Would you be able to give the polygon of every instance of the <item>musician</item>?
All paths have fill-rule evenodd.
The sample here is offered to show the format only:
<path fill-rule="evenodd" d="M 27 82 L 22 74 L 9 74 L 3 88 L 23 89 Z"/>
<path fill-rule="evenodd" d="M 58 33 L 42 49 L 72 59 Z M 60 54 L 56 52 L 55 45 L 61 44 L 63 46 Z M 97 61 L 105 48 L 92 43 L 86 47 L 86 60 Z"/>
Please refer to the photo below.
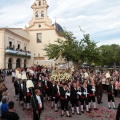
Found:
<path fill-rule="evenodd" d="M 98 104 L 102 103 L 102 96 L 103 90 L 102 83 L 102 79 L 99 78 L 96 84 L 96 92 L 97 100 Z"/>
<path fill-rule="evenodd" d="M 76 105 L 76 109 L 77 115 L 81 115 L 79 109 L 78 105 L 79 107 L 78 103 L 78 99 L 77 92 L 78 92 L 77 88 L 77 84 L 74 82 L 71 88 L 70 94 L 71 96 L 70 95 L 71 99 L 72 109 L 72 113 L 74 116 L 74 108 Z"/>
<path fill-rule="evenodd" d="M 56 82 L 57 86 L 56 84 L 54 91 L 55 95 L 55 112 L 59 111 L 58 110 L 58 103 L 60 99 L 60 82 Z"/>
<path fill-rule="evenodd" d="M 37 84 L 38 80 L 36 75 L 33 75 L 32 80 L 35 86 Z"/>
<path fill-rule="evenodd" d="M 88 91 L 86 81 L 86 79 L 83 84 L 80 88 L 81 96 L 80 94 L 81 99 L 80 97 L 81 103 L 81 112 L 84 113 L 83 108 L 85 102 L 86 106 L 86 110 L 89 114 L 88 100 Z"/>
<path fill-rule="evenodd" d="M 42 85 L 42 81 L 38 81 L 38 82 L 35 88 L 40 90 L 40 91 L 42 94 L 43 96 L 45 94 L 44 90 L 44 86 Z"/>
<path fill-rule="evenodd" d="M 15 70 L 13 70 L 12 73 L 12 81 L 14 84 L 15 78 Z"/>
<path fill-rule="evenodd" d="M 43 104 L 42 105 L 42 109 L 44 109 L 44 100 L 42 99 L 44 99 L 43 95 L 45 94 L 44 87 L 42 85 L 42 81 L 38 81 L 38 83 L 36 87 L 35 88 L 35 89 L 39 89 L 41 93 L 41 95 L 40 96 Z"/>
<path fill-rule="evenodd" d="M 42 79 L 42 85 L 44 89 L 44 95 L 43 96 L 47 99 L 49 100 L 50 99 L 49 96 L 50 96 L 49 93 L 49 87 L 51 84 L 51 83 L 48 79 L 47 77 L 42 77 L 45 79 Z"/>
<path fill-rule="evenodd" d="M 70 90 L 67 84 L 63 84 L 63 87 L 60 88 L 60 93 L 61 107 L 61 111 L 62 109 L 61 113 L 61 117 L 64 116 L 64 108 L 66 111 L 67 117 L 71 117 L 71 116 L 68 110 L 68 105 L 70 94 Z"/>
<path fill-rule="evenodd" d="M 24 94 L 23 87 L 24 89 L 22 80 L 20 80 L 19 85 L 19 96 L 20 104 L 22 105 L 23 104 Z"/>
<path fill-rule="evenodd" d="M 88 92 L 90 94 L 88 94 L 89 108 L 90 110 L 90 104 L 92 100 L 93 104 L 94 110 L 98 110 L 96 107 L 95 94 L 96 89 L 95 84 L 93 79 L 91 82 L 91 84 L 90 82 L 87 86 Z"/>
<path fill-rule="evenodd" d="M 16 100 L 18 101 L 19 89 L 19 82 L 17 78 L 16 78 L 14 83 L 15 91 Z"/>
<path fill-rule="evenodd" d="M 52 107 L 50 108 L 54 108 L 54 104 L 55 96 L 56 82 L 54 81 L 52 81 L 52 83 L 49 87 L 49 92 L 51 97 L 51 101 Z"/>
<path fill-rule="evenodd" d="M 40 120 L 40 115 L 42 107 L 42 101 L 40 96 L 41 94 L 40 90 L 36 89 L 35 91 L 35 95 L 32 96 L 32 100 L 33 114 L 33 120 Z"/>
<path fill-rule="evenodd" d="M 114 109 L 116 109 L 114 99 L 114 84 L 113 86 L 114 83 L 112 79 L 110 82 L 110 83 L 107 88 L 108 98 L 108 108 L 111 109 L 110 103 L 112 100 L 113 108 Z"/>
<path fill-rule="evenodd" d="M 23 110 L 28 109 L 26 110 L 30 110 L 30 103 L 31 97 L 31 93 L 29 89 L 29 88 L 26 87 L 26 83 L 24 83 L 24 88 L 25 86 L 24 91 L 24 106 Z"/>

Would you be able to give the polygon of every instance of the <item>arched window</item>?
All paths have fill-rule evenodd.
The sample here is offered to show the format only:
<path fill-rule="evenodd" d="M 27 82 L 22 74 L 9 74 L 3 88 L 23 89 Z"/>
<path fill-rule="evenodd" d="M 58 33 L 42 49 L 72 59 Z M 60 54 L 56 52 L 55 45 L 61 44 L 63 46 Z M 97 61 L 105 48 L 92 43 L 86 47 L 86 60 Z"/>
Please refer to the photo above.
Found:
<path fill-rule="evenodd" d="M 41 1 L 39 1 L 39 6 L 41 6 Z"/>
<path fill-rule="evenodd" d="M 19 57 L 16 61 L 16 68 L 21 68 L 21 59 Z"/>
<path fill-rule="evenodd" d="M 44 18 L 44 11 L 41 11 L 41 18 Z"/>
<path fill-rule="evenodd" d="M 12 69 L 12 58 L 9 58 L 8 61 L 8 69 Z"/>
<path fill-rule="evenodd" d="M 27 60 L 25 58 L 24 63 L 24 68 L 28 67 L 27 66 Z"/>
<path fill-rule="evenodd" d="M 39 17 L 38 12 L 39 11 L 36 11 L 35 16 L 37 19 Z"/>

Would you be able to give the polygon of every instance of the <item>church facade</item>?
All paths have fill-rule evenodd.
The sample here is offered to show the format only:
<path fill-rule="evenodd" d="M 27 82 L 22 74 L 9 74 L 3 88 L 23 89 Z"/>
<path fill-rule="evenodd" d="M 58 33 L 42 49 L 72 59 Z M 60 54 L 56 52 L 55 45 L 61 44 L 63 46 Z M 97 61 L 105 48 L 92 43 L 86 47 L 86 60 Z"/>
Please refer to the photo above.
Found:
<path fill-rule="evenodd" d="M 24 28 L 25 29 L 19 28 L 0 28 L 0 42 L 1 40 L 0 49 L 0 69 L 3 68 L 10 68 L 24 67 L 28 67 L 34 64 L 41 65 L 51 65 L 53 62 L 53 60 L 48 60 L 48 59 L 45 55 L 44 47 L 49 43 L 54 43 L 58 38 L 63 39 L 60 35 L 59 33 L 63 30 L 61 26 L 58 24 L 57 23 L 53 24 L 52 23 L 51 19 L 48 17 L 47 12 L 49 6 L 48 5 L 46 0 L 36 0 L 32 6 L 31 7 L 33 10 L 33 16 L 31 20 L 29 22 L 29 26 Z"/>

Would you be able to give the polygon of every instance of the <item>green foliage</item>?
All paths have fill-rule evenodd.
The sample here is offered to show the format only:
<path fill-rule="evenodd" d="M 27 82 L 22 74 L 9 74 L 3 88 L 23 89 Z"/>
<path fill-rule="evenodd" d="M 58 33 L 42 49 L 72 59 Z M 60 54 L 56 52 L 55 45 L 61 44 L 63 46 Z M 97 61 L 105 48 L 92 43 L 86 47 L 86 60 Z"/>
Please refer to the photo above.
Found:
<path fill-rule="evenodd" d="M 119 62 L 120 58 L 120 46 L 115 44 L 111 44 L 113 45 L 103 45 L 99 47 L 101 56 L 101 64 L 104 65 L 113 66 L 115 62 L 116 65 L 120 65 L 120 60 Z"/>
<path fill-rule="evenodd" d="M 66 60 L 67 61 L 72 61 L 76 64 L 81 64 L 86 61 L 87 61 L 88 64 L 96 63 L 94 64 L 99 65 L 105 66 L 103 65 L 113 66 L 115 62 L 116 65 L 120 65 L 120 46 L 115 44 L 109 45 L 103 45 L 99 47 L 97 47 L 96 42 L 90 40 L 90 35 L 88 34 L 83 34 L 83 39 L 77 41 L 72 32 L 65 30 L 64 31 L 61 35 L 63 36 L 64 40 L 63 39 L 59 39 L 55 41 L 55 44 L 51 44 L 49 43 L 44 49 L 46 52 L 46 57 L 47 55 L 49 59 L 56 59 L 58 58 L 58 54 L 61 50 L 63 56 Z"/>
<path fill-rule="evenodd" d="M 80 64 L 84 62 L 85 61 L 87 61 L 89 63 L 94 63 L 92 62 L 97 63 L 99 60 L 99 49 L 97 47 L 95 42 L 90 40 L 90 36 L 89 34 L 85 34 L 83 35 L 83 39 L 79 40 L 81 41 L 76 40 L 76 39 L 73 34 L 74 33 L 64 30 L 64 33 L 63 31 L 62 36 L 66 39 L 64 40 L 59 39 L 55 41 L 57 43 L 55 44 L 50 44 L 46 45 L 45 49 L 44 49 L 46 52 L 46 56 L 48 56 L 50 60 L 51 59 L 56 58 L 58 57 L 58 53 L 61 51 L 63 56 L 66 60 L 67 61 L 72 61 L 77 64 L 80 63 Z"/>

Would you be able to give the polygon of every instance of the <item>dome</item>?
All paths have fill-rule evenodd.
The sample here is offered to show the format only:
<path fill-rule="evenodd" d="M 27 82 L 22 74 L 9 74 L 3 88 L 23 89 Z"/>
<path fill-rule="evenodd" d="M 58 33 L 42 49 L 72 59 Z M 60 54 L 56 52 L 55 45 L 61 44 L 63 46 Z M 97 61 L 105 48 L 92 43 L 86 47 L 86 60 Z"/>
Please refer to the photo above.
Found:
<path fill-rule="evenodd" d="M 56 31 L 59 35 L 64 31 L 62 27 L 57 23 L 56 23 L 51 26 L 56 26 Z"/>

